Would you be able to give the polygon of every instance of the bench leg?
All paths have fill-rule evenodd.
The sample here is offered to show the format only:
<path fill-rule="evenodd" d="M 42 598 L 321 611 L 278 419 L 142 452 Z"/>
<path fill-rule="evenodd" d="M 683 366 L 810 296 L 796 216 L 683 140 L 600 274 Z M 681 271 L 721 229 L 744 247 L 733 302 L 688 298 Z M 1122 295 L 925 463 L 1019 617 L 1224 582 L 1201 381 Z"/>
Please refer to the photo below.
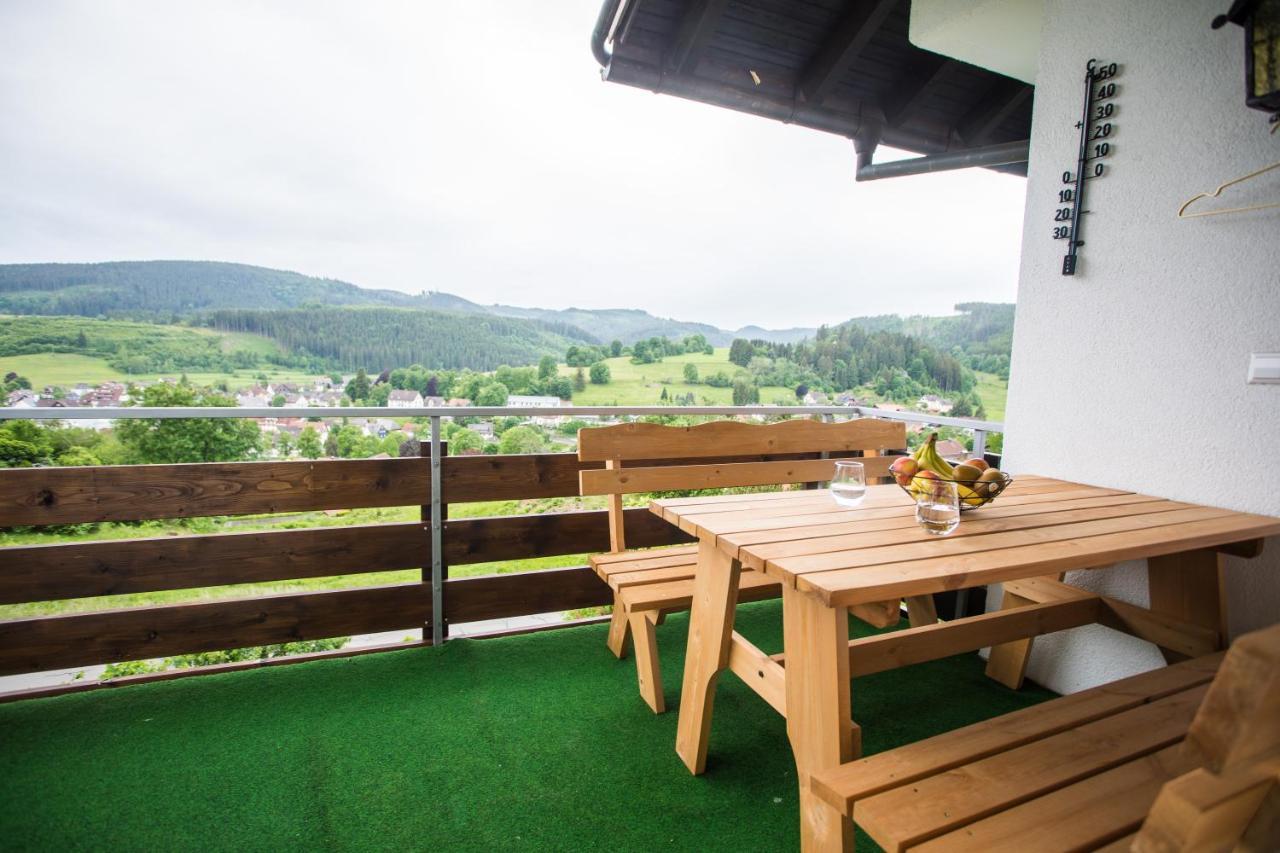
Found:
<path fill-rule="evenodd" d="M 666 712 L 656 636 L 656 625 L 661 613 L 653 611 L 645 612 L 632 612 L 629 617 L 630 629 L 633 641 L 639 690 L 642 698 L 657 715 Z"/>
<path fill-rule="evenodd" d="M 813 793 L 809 782 L 814 773 L 848 762 L 860 754 L 860 732 L 852 722 L 847 608 L 827 606 L 815 596 L 784 586 L 783 599 L 786 666 L 785 684 L 786 726 L 797 769 L 801 828 L 801 849 L 807 853 L 853 851 L 854 832 L 852 819 Z"/>
<path fill-rule="evenodd" d="M 1024 679 L 1032 647 L 1032 638 L 1027 638 L 992 646 L 985 672 L 988 677 L 1013 690 L 1020 689 Z M 1006 610 L 1032 604 L 1032 600 L 1004 591 L 1000 610 Z"/>
<path fill-rule="evenodd" d="M 1227 625 L 1222 588 L 1222 560 L 1220 555 L 1212 549 L 1201 549 L 1148 559 L 1148 581 L 1151 611 L 1166 614 L 1216 632 L 1218 636 L 1218 648 L 1224 648 Z M 1186 659 L 1185 655 L 1162 648 L 1166 661 L 1172 663 Z"/>
<path fill-rule="evenodd" d="M 932 594 L 909 597 L 905 599 L 908 615 L 909 623 L 912 628 L 921 627 L 937 623 L 938 619 Z"/>
<path fill-rule="evenodd" d="M 619 659 L 625 659 L 628 649 L 628 609 L 622 601 L 615 595 L 607 642 L 608 649 Z"/>
<path fill-rule="evenodd" d="M 701 774 L 705 769 L 714 694 L 718 676 L 728 665 L 741 565 L 716 547 L 714 542 L 700 541 L 692 602 L 676 739 L 676 752 L 692 774 Z"/>

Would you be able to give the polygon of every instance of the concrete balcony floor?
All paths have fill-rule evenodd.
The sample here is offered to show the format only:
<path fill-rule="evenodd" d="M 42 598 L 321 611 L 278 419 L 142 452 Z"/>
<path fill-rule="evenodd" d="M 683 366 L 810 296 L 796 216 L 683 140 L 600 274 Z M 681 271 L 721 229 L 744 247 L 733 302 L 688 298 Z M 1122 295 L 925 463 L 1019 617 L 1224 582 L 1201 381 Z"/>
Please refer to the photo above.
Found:
<path fill-rule="evenodd" d="M 446 645 L 207 676 L 0 705 L 0 835 L 7 849 L 252 850 L 625 850 L 682 849 L 750 851 L 798 849 L 797 789 L 783 720 L 731 674 L 721 676 L 708 772 L 694 779 L 673 754 L 676 711 L 654 717 L 637 694 L 632 660 L 616 661 L 604 647 L 605 628 L 597 625 L 494 640 L 459 640 Z M 978 656 L 970 654 L 855 680 L 854 717 L 863 725 L 865 750 L 876 752 L 1045 700 L 1053 695 L 1034 686 L 1014 693 L 986 679 Z M 767 651 L 781 650 L 780 604 L 774 601 L 740 607 L 737 628 Z M 669 707 L 677 707 L 687 615 L 680 613 L 659 629 Z M 876 849 L 859 833 L 859 850 Z"/>

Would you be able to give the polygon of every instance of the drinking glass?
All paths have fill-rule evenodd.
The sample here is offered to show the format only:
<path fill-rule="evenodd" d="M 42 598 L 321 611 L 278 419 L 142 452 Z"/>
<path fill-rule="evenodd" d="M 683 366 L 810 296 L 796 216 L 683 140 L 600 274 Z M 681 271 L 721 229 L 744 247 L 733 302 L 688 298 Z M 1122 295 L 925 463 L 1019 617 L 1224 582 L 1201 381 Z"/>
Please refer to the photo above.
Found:
<path fill-rule="evenodd" d="M 836 469 L 830 485 L 831 494 L 835 501 L 842 506 L 855 507 L 862 503 L 866 493 L 865 470 L 861 462 L 839 461 L 836 465 Z"/>
<path fill-rule="evenodd" d="M 916 521 L 930 534 L 944 536 L 954 531 L 960 520 L 960 512 L 958 495 L 956 484 L 948 481 L 915 479 L 915 485 L 919 488 L 916 501 Z"/>

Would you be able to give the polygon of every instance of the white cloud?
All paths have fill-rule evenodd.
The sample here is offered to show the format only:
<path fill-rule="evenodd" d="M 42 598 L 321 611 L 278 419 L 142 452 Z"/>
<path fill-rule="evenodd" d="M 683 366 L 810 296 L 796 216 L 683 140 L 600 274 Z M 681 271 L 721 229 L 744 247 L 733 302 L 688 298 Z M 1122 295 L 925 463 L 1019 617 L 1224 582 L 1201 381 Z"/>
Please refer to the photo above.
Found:
<path fill-rule="evenodd" d="M 866 313 L 945 312 L 957 301 L 1014 299 L 1024 191 L 1023 180 L 981 170 L 854 184 L 852 144 L 840 138 L 602 82 L 587 43 L 599 2 L 282 3 L 58 2 L 11 0 L 0 7 L 0 262 L 181 258 L 232 260 L 343 278 L 368 287 L 447 290 L 477 301 L 560 307 L 629 307 L 722 325 L 809 325 Z"/>

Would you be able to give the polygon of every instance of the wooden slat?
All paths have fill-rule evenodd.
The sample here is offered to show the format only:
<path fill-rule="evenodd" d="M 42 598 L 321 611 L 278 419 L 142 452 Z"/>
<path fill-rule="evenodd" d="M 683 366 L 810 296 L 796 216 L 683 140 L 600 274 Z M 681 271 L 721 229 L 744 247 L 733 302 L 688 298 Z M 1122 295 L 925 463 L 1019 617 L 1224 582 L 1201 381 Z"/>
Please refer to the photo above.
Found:
<path fill-rule="evenodd" d="M 417 627 L 425 621 L 431 605 L 417 582 L 351 590 L 259 597 L 250 599 L 127 609 L 0 622 L 0 675 L 199 652 Z"/>
<path fill-rule="evenodd" d="M 1192 769 L 1193 765 L 1176 744 L 973 823 L 912 848 L 913 853 L 961 853 L 1022 853 L 1032 846 L 1041 853 L 1068 853 L 1072 851 L 1094 850 L 1118 838 L 1130 835 L 1139 828 L 1163 786 L 1171 779 Z"/>
<path fill-rule="evenodd" d="M 801 453 L 820 451 L 892 450 L 906 448 L 905 423 L 864 417 L 847 422 L 831 423 L 809 420 L 790 420 L 772 424 L 752 424 L 733 421 L 715 421 L 687 427 L 668 426 L 646 423 L 631 423 L 579 430 L 579 456 L 581 460 L 600 461 L 609 459 L 638 460 L 665 458 L 699 458 L 766 453 Z"/>
<path fill-rule="evenodd" d="M 832 460 L 798 460 L 790 461 L 648 467 L 614 468 L 603 470 L 588 470 L 580 472 L 580 490 L 582 495 L 621 494 L 690 489 L 704 489 L 827 481 L 832 478 L 836 462 Z M 887 474 L 891 456 L 862 459 L 868 478 Z"/>
<path fill-rule="evenodd" d="M 430 493 L 429 461 L 418 458 L 387 459 L 225 463 L 13 469 L 0 471 L 0 526 L 64 524 L 353 508 L 419 505 L 427 501 Z"/>
<path fill-rule="evenodd" d="M 874 566 L 911 560 L 924 560 L 935 557 L 955 557 L 1000 549 L 1078 541 L 1103 535 L 1155 529 L 1233 516 L 1231 511 L 1208 507 L 1188 507 L 1153 513 L 1075 522 L 971 536 L 945 537 L 893 546 L 844 550 L 792 557 L 784 556 L 766 563 L 768 568 L 781 567 L 786 578 L 807 577 L 849 568 Z"/>
<path fill-rule="evenodd" d="M 445 503 L 458 503 L 579 496 L 579 471 L 602 469 L 603 461 L 580 461 L 573 453 L 554 453 L 550 454 L 449 456 L 442 463 L 442 492 Z M 698 461 L 732 462 L 765 461 L 800 458 L 813 458 L 814 454 L 806 451 L 763 455 L 759 453 L 735 454 L 722 451 L 707 459 L 704 453 Z M 677 465 L 689 462 L 688 458 L 676 458 L 664 454 L 640 461 L 649 466 Z"/>
<path fill-rule="evenodd" d="M 590 559 L 593 566 L 607 578 L 613 571 L 628 571 L 635 570 L 637 564 L 646 564 L 654 560 L 666 561 L 676 557 L 686 558 L 691 561 L 696 561 L 697 544 L 629 551 L 593 555 Z"/>
<path fill-rule="evenodd" d="M 805 575 L 797 580 L 798 587 L 813 592 L 830 604 L 849 604 L 946 591 L 1077 569 L 1094 569 L 1125 560 L 1172 553 L 1244 539 L 1280 534 L 1280 519 L 1236 513 L 1227 516 L 1182 524 L 983 552 Z"/>
<path fill-rule="evenodd" d="M 914 516 L 914 504 L 900 489 L 896 495 L 891 492 L 870 493 L 862 505 L 854 509 L 843 508 L 831 502 L 810 509 L 807 515 L 793 515 L 793 508 L 781 504 L 764 512 L 711 514 L 703 511 L 663 513 L 669 522 L 674 516 L 681 528 L 688 532 L 711 533 L 719 537 L 737 533 L 787 529 L 841 522 L 861 522 Z M 1002 507 L 1057 503 L 1062 501 L 1124 494 L 1116 491 L 1078 487 L 1059 491 L 1039 491 L 1001 495 L 999 500 Z M 985 509 L 973 517 L 984 517 Z"/>
<path fill-rule="evenodd" d="M 459 565 L 546 556 L 582 554 L 606 550 L 609 544 L 606 510 L 448 520 L 445 524 L 443 545 L 445 558 L 451 565 Z M 642 508 L 625 509 L 626 538 L 630 547 L 643 548 L 689 542 L 691 538 Z"/>
<path fill-rule="evenodd" d="M 1158 501 L 1079 509 L 1065 509 L 1053 504 L 1054 510 L 1002 517 L 976 516 L 965 520 L 947 540 L 954 541 L 960 538 L 1038 528 L 1070 523 L 1151 514 L 1176 510 L 1192 509 L 1192 505 L 1167 501 Z M 743 559 L 744 564 L 761 570 L 766 562 L 779 559 L 885 546 L 896 546 L 914 542 L 938 543 L 939 539 L 915 523 L 913 514 L 908 526 L 873 532 L 806 538 L 793 538 L 773 543 L 753 544 Z"/>
<path fill-rule="evenodd" d="M 727 667 L 732 671 L 759 695 L 777 712 L 785 717 L 786 713 L 785 690 L 785 673 L 782 667 L 768 655 L 752 644 L 736 632 L 732 633 Z"/>
<path fill-rule="evenodd" d="M 761 529 L 731 532 L 719 535 L 717 540 L 722 548 L 737 548 L 740 557 L 758 545 L 782 541 L 800 536 L 805 538 L 865 533 L 917 527 L 913 512 L 902 512 L 882 518 L 831 522 L 810 518 L 803 519 L 804 523 L 781 527 L 761 525 Z M 1011 505 L 999 504 L 985 507 L 981 512 L 969 515 L 963 522 L 982 522 L 1045 513 L 1119 505 L 1156 502 L 1161 499 L 1148 496 L 1128 494 L 1098 497 Z"/>
<path fill-rule="evenodd" d="M 640 610 L 688 608 L 692 602 L 693 584 L 687 580 L 632 586 L 619 594 L 633 610 Z M 755 572 L 743 572 L 739 581 L 739 601 L 754 601 L 780 596 L 780 586 L 776 580 Z"/>
<path fill-rule="evenodd" d="M 894 853 L 1002 810 L 1030 800 L 1180 742 L 1208 688 L 1198 687 L 1043 739 L 865 799 L 856 805 L 858 823 L 881 846 Z"/>
<path fill-rule="evenodd" d="M 1161 668 L 1029 707 L 855 761 L 827 771 L 815 779 L 815 786 L 826 799 L 848 814 L 862 799 L 1041 739 L 1210 682 L 1225 655 L 1218 654 Z"/>
<path fill-rule="evenodd" d="M 851 674 L 856 677 L 959 654 L 1024 637 L 1037 636 L 1093 623 L 1097 617 L 1099 603 L 1096 598 L 1082 598 L 1068 601 L 1033 605 L 913 628 L 851 641 L 849 650 Z"/>
<path fill-rule="evenodd" d="M 445 617 L 452 624 L 510 617 L 605 605 L 613 603 L 613 593 L 591 568 L 583 566 L 464 578 L 452 578 L 446 581 L 444 589 Z"/>
<path fill-rule="evenodd" d="M 1103 597 L 1099 617 L 1099 624 L 1127 633 L 1154 644 L 1163 650 L 1168 650 L 1177 654 L 1179 660 L 1200 656 L 1214 652 L 1223 646 L 1223 640 L 1216 630 L 1108 597 Z"/>
<path fill-rule="evenodd" d="M 15 547 L 0 550 L 0 604 L 30 602 L 339 575 L 416 567 L 429 557 L 429 532 L 416 522 L 345 527 L 123 540 Z"/>
<path fill-rule="evenodd" d="M 621 590 L 634 586 L 652 583 L 662 583 L 681 580 L 691 581 L 695 575 L 696 565 L 691 562 L 683 562 L 678 565 L 665 568 L 659 568 L 633 572 L 625 572 L 616 574 L 608 578 L 609 586 L 615 590 Z"/>
<path fill-rule="evenodd" d="M 899 0 L 874 0 L 874 2 L 852 4 L 802 73 L 797 89 L 800 96 L 809 103 L 820 103 L 857 59 L 897 4 Z"/>
<path fill-rule="evenodd" d="M 664 58 L 664 64 L 670 70 L 683 74 L 693 74 L 706 47 L 715 31 L 717 23 L 728 4 L 728 0 L 692 0 L 678 26 Z"/>

